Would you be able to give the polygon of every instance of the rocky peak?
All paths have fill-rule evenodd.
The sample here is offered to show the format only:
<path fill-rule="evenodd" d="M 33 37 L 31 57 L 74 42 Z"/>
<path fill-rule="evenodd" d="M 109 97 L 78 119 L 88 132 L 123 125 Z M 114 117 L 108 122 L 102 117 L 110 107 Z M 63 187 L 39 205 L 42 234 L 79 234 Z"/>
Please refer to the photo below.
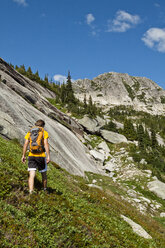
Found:
<path fill-rule="evenodd" d="M 98 105 L 103 106 L 109 108 L 118 105 L 132 106 L 135 110 L 140 111 L 144 111 L 148 112 L 152 114 L 164 114 L 165 110 L 165 91 L 153 81 L 144 77 L 134 77 L 124 73 L 108 72 L 110 73 L 105 73 L 96 77 L 92 80 L 86 79 L 79 79 L 73 84 L 73 88 L 75 92 L 77 98 L 79 98 L 82 102 L 84 98 L 84 94 L 86 94 L 87 100 L 91 94 L 93 101 Z"/>

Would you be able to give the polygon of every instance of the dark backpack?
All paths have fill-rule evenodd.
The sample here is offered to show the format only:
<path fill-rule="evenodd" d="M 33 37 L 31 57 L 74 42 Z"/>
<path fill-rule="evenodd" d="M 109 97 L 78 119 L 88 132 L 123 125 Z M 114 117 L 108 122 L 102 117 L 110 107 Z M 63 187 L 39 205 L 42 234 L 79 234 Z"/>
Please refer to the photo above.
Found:
<path fill-rule="evenodd" d="M 41 153 L 45 151 L 44 146 L 44 129 L 41 127 L 39 127 L 35 126 L 37 127 L 32 127 L 30 131 L 29 130 L 30 134 L 30 152 L 35 154 L 36 153 Z"/>

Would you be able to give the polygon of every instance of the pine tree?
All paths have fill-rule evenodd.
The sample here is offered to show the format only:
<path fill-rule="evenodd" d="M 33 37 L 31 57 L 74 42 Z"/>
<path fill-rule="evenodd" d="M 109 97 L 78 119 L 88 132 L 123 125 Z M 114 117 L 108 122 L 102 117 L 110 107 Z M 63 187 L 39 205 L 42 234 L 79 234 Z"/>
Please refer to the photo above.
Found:
<path fill-rule="evenodd" d="M 40 79 L 38 71 L 38 69 L 34 75 L 34 80 L 39 83 L 41 79 Z"/>
<path fill-rule="evenodd" d="M 141 150 L 143 150 L 145 148 L 144 139 L 144 129 L 142 124 L 141 124 L 137 127 L 137 131 L 138 145 Z"/>
<path fill-rule="evenodd" d="M 86 94 L 84 94 L 84 102 L 83 100 L 84 104 L 84 109 L 88 108 L 87 107 Z"/>
<path fill-rule="evenodd" d="M 151 145 L 153 149 L 157 147 L 158 144 L 155 131 L 152 126 L 151 131 Z"/>
<path fill-rule="evenodd" d="M 106 124 L 103 128 L 110 131 L 117 132 L 118 132 L 116 124 L 111 120 L 111 121 Z"/>
<path fill-rule="evenodd" d="M 66 103 L 75 103 L 75 98 L 72 86 L 71 78 L 70 71 L 68 73 L 67 81 L 65 89 L 66 89 Z"/>
<path fill-rule="evenodd" d="M 90 94 L 89 99 L 89 108 L 92 108 L 93 104 L 92 98 Z"/>
<path fill-rule="evenodd" d="M 147 147 L 151 146 L 151 140 L 148 132 L 146 128 L 144 134 L 144 141 L 145 147 Z"/>
<path fill-rule="evenodd" d="M 123 129 L 124 134 L 128 139 L 132 141 L 137 139 L 137 134 L 132 122 L 131 121 L 130 119 L 125 119 L 124 122 L 124 131 Z"/>
<path fill-rule="evenodd" d="M 87 115 L 88 113 L 90 117 L 95 117 L 96 116 L 97 108 L 95 104 L 93 103 L 91 95 L 90 94 L 87 108 Z"/>
<path fill-rule="evenodd" d="M 65 104 L 66 100 L 66 91 L 65 87 L 66 89 L 64 82 L 61 86 L 61 91 L 60 96 L 62 104 Z"/>
<path fill-rule="evenodd" d="M 13 69 L 14 67 L 15 66 L 11 63 L 9 63 L 9 67 L 10 65 Z"/>
<path fill-rule="evenodd" d="M 20 68 L 16 66 L 16 68 L 15 68 L 17 71 L 23 75 L 26 75 L 26 70 L 24 65 L 21 65 Z"/>
<path fill-rule="evenodd" d="M 58 94 L 57 94 L 55 99 L 56 103 L 60 103 L 60 99 Z"/>
<path fill-rule="evenodd" d="M 89 97 L 87 109 L 87 113 L 91 116 L 92 116 L 92 113 L 93 103 L 91 95 Z"/>
<path fill-rule="evenodd" d="M 26 73 L 26 76 L 32 80 L 34 79 L 34 78 L 31 68 L 32 67 L 28 67 L 28 69 Z"/>
<path fill-rule="evenodd" d="M 49 82 L 48 79 L 48 74 L 46 74 L 44 80 L 47 84 Z"/>

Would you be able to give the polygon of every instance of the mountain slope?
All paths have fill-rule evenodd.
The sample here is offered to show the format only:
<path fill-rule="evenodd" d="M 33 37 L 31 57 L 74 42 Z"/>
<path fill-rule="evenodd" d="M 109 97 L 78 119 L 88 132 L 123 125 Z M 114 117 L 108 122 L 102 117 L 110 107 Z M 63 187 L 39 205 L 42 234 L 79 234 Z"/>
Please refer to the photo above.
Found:
<path fill-rule="evenodd" d="M 165 248 L 165 232 L 162 226 L 155 220 L 146 215 L 142 215 L 126 201 L 121 198 L 124 192 L 119 184 L 113 182 L 111 178 L 91 173 L 86 174 L 86 179 L 71 175 L 55 164 L 51 163 L 48 173 L 48 186 L 50 194 L 46 194 L 40 189 L 41 185 L 41 178 L 38 174 L 35 182 L 36 194 L 29 196 L 27 193 L 27 165 L 20 165 L 20 159 L 21 147 L 13 141 L 6 141 L 0 137 L 0 173 L 1 177 L 0 194 L 1 198 L 0 205 L 0 217 L 1 233 L 0 246 L 8 248 L 11 247 L 52 247 L 59 248 L 78 247 L 99 248 L 103 247 L 128 248 Z M 143 238 L 136 234 L 131 227 L 123 219 L 121 215 L 127 216 L 144 228 L 147 233 L 149 233 L 152 239 Z M 101 188 L 100 189 L 88 187 L 94 179 L 98 181 Z"/>

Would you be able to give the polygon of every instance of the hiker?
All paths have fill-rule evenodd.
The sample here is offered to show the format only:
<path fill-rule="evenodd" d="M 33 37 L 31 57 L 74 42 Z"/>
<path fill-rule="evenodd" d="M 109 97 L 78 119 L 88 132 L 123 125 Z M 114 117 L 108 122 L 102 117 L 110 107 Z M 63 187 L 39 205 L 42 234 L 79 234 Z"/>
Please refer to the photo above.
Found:
<path fill-rule="evenodd" d="M 28 162 L 29 180 L 28 178 L 29 191 L 30 195 L 33 192 L 34 188 L 34 180 L 37 168 L 42 175 L 42 180 L 44 191 L 46 191 L 47 187 L 47 165 L 50 161 L 50 156 L 48 140 L 48 132 L 44 130 L 45 123 L 43 120 L 39 120 L 35 123 L 35 127 L 32 127 L 30 131 L 26 134 L 23 149 L 22 162 L 25 163 L 26 161 L 26 157 L 25 157 L 28 146 L 30 143 L 30 150 L 28 156 Z M 46 150 L 46 155 L 45 153 Z"/>

